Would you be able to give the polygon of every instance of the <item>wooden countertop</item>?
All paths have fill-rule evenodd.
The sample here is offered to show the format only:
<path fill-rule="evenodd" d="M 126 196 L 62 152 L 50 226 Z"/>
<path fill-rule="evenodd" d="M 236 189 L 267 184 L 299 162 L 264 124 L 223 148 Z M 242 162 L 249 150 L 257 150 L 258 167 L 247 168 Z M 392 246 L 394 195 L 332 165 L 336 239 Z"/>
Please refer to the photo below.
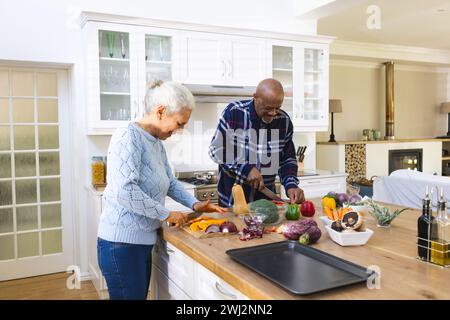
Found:
<path fill-rule="evenodd" d="M 386 229 L 376 227 L 376 223 L 371 216 L 366 216 L 366 226 L 375 231 L 373 236 L 366 245 L 354 247 L 342 247 L 331 240 L 318 218 L 322 214 L 320 199 L 313 199 L 316 209 L 315 218 L 323 233 L 321 238 L 313 247 L 350 261 L 365 267 L 376 264 L 381 270 L 381 289 L 368 289 L 364 284 L 352 286 L 306 296 L 298 296 L 290 293 L 277 285 L 231 259 L 225 252 L 229 249 L 246 247 L 285 240 L 284 236 L 277 234 L 265 234 L 262 239 L 255 239 L 248 241 L 240 241 L 237 235 L 204 239 L 196 239 L 183 230 L 163 228 L 164 239 L 169 242 L 196 261 L 252 299 L 450 299 L 450 268 L 446 269 L 416 259 L 417 252 L 416 237 L 416 225 L 420 212 L 416 210 L 407 210 L 393 221 L 391 228 Z M 295 270 L 280 270 L 280 272 L 295 272 Z M 395 209 L 399 206 L 390 206 Z"/>
<path fill-rule="evenodd" d="M 374 140 L 370 141 L 364 140 L 351 140 L 347 141 L 327 142 L 318 142 L 315 144 L 320 145 L 336 145 L 357 144 L 370 144 L 391 143 L 398 143 L 419 142 L 449 142 L 450 140 L 450 139 L 432 138 L 414 138 L 410 139 L 405 139 L 383 140 Z"/>

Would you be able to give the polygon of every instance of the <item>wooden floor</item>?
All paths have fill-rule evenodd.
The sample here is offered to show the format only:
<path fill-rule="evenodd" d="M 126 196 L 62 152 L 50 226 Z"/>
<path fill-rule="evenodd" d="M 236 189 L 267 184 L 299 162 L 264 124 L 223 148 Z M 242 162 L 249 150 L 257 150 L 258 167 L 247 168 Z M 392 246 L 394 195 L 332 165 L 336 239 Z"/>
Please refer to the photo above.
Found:
<path fill-rule="evenodd" d="M 57 273 L 48 275 L 0 282 L 0 300 L 84 300 L 98 300 L 99 298 L 95 289 L 91 281 L 85 281 L 81 282 L 81 289 L 68 290 L 66 286 L 66 281 L 69 275 L 68 273 Z"/>

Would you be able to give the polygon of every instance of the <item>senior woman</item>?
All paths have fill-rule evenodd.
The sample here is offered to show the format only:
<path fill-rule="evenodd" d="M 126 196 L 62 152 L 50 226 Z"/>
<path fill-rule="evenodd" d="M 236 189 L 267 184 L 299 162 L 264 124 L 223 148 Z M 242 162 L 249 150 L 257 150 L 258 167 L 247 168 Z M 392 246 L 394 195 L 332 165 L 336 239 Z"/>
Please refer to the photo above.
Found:
<path fill-rule="evenodd" d="M 183 128 L 188 121 L 195 104 L 192 94 L 187 88 L 178 83 L 157 81 L 148 88 L 145 100 L 145 116 L 137 122 L 130 122 L 127 127 L 118 129 L 112 137 L 108 152 L 108 184 L 103 194 L 104 206 L 99 225 L 97 249 L 99 266 L 107 282 L 110 299 L 146 299 L 151 275 L 151 252 L 157 238 L 157 230 L 164 221 L 180 227 L 187 219 L 187 213 L 167 210 L 164 206 L 165 197 L 169 196 L 178 202 L 196 211 L 225 213 L 226 209 L 213 205 L 208 201 L 199 201 L 185 190 L 173 175 L 167 159 L 166 151 L 161 141 L 167 139 L 175 132 Z"/>

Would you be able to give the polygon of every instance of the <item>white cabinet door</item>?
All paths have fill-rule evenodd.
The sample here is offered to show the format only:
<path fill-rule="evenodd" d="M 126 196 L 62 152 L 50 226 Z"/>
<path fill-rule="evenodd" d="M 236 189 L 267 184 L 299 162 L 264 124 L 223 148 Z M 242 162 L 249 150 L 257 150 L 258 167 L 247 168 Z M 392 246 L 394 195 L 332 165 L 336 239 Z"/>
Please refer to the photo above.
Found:
<path fill-rule="evenodd" d="M 194 280 L 193 276 L 195 262 L 189 257 L 174 246 L 165 241 L 158 241 L 153 252 L 153 262 L 166 276 L 180 287 L 187 295 L 192 295 L 194 284 Z"/>
<path fill-rule="evenodd" d="M 265 78 L 269 74 L 266 74 L 265 41 L 248 38 L 196 32 L 185 32 L 181 43 L 182 68 L 183 70 L 181 78 L 184 83 L 222 85 L 256 86 L 258 82 Z"/>
<path fill-rule="evenodd" d="M 285 98 L 283 104 L 282 109 L 288 113 L 294 126 L 294 131 L 299 132 L 307 132 L 324 131 L 328 130 L 328 55 L 328 45 L 305 44 L 296 42 L 286 41 L 270 41 L 268 47 L 269 58 L 267 60 L 270 65 L 269 71 L 273 77 L 281 82 L 285 91 Z"/>
<path fill-rule="evenodd" d="M 232 38 L 229 43 L 229 52 L 230 56 L 227 60 L 227 77 L 230 84 L 246 86 L 256 86 L 260 81 L 270 75 L 266 73 L 265 61 L 266 63 L 265 50 L 265 41 L 261 41 L 252 39 L 240 38 Z"/>
<path fill-rule="evenodd" d="M 100 217 L 102 210 L 102 195 L 92 190 L 91 187 L 87 187 L 88 192 L 90 200 L 89 205 L 89 211 L 87 216 L 88 238 L 88 266 L 91 280 L 101 300 L 108 298 L 107 286 L 98 264 L 97 247 L 97 234 Z"/>
<path fill-rule="evenodd" d="M 175 282 L 168 278 L 157 266 L 153 265 L 152 268 L 152 282 L 151 291 L 152 289 L 151 295 L 152 299 L 159 300 L 191 300 L 191 298 L 177 286 Z"/>
<path fill-rule="evenodd" d="M 219 35 L 213 35 L 205 33 L 191 32 L 185 32 L 183 38 L 181 45 L 182 55 L 182 60 L 181 64 L 183 69 L 182 76 L 183 83 L 204 84 L 222 84 L 226 83 L 227 71 L 226 41 L 224 41 L 224 37 Z"/>
<path fill-rule="evenodd" d="M 131 26 L 115 24 L 106 24 L 94 22 L 89 22 L 84 28 L 86 60 L 86 96 L 88 119 L 88 134 L 104 134 L 111 133 L 117 128 L 131 120 L 137 106 L 138 98 L 138 83 L 136 33 L 139 28 Z"/>
<path fill-rule="evenodd" d="M 195 286 L 194 299 L 201 300 L 248 300 L 248 298 L 236 289 L 214 274 L 200 264 L 196 263 L 195 274 L 194 273 L 195 281 Z"/>
<path fill-rule="evenodd" d="M 312 127 L 316 131 L 328 131 L 329 78 L 329 52 L 328 45 L 316 45 L 308 44 L 296 47 L 296 49 L 302 57 L 302 64 L 301 68 L 302 72 L 302 85 L 301 96 L 296 100 L 301 101 L 297 106 L 299 114 L 299 118 L 296 122 L 297 131 L 311 131 Z"/>
<path fill-rule="evenodd" d="M 142 28 L 136 35 L 137 60 L 139 96 L 137 103 L 138 107 L 134 116 L 139 119 L 143 114 L 145 103 L 145 97 L 148 85 L 152 80 L 175 81 L 180 81 L 180 51 L 181 53 L 179 31 L 159 28 Z"/>
<path fill-rule="evenodd" d="M 296 48 L 296 43 L 287 41 L 272 41 L 268 46 L 268 57 L 269 66 L 268 70 L 273 78 L 281 82 L 284 89 L 285 95 L 282 108 L 289 116 L 295 128 L 299 119 L 299 112 L 303 93 L 302 88 L 302 83 L 303 51 Z"/>

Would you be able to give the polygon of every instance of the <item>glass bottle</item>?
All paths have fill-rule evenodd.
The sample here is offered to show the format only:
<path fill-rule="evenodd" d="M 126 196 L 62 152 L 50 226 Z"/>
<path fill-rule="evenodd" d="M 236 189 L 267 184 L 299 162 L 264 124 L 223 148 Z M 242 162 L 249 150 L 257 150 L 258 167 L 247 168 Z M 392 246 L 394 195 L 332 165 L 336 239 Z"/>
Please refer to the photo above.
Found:
<path fill-rule="evenodd" d="M 425 197 L 423 201 L 422 215 L 418 218 L 418 254 L 419 258 L 426 261 L 430 261 L 430 240 L 432 221 L 434 219 L 432 215 L 431 204 L 431 200 L 429 196 L 429 188 L 427 185 Z"/>
<path fill-rule="evenodd" d="M 92 156 L 91 171 L 91 176 L 92 184 L 95 186 L 104 185 L 105 183 L 105 164 L 102 157 L 100 156 L 94 156 L 93 158 Z"/>
<path fill-rule="evenodd" d="M 431 235 L 431 262 L 439 265 L 444 266 L 449 264 L 448 244 L 450 243 L 450 222 L 448 218 L 447 211 L 447 204 L 444 198 L 443 188 L 441 188 L 440 193 L 440 197 L 438 202 L 438 206 L 437 217 L 433 220 L 432 225 L 436 227 L 431 229 L 436 233 Z"/>

